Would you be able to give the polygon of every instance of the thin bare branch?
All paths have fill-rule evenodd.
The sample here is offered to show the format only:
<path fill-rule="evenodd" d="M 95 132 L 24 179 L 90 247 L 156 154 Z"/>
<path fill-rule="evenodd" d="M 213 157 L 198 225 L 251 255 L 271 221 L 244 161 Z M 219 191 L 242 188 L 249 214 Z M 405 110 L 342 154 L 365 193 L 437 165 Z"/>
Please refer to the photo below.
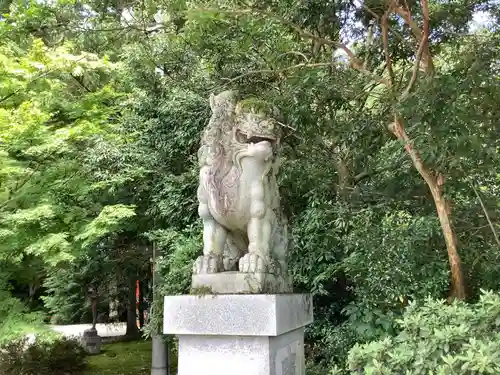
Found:
<path fill-rule="evenodd" d="M 402 118 L 398 114 L 394 114 L 394 122 L 389 126 L 389 130 L 400 140 L 404 142 L 404 147 L 407 153 L 412 160 L 415 167 L 420 174 L 429 186 L 436 186 L 436 179 L 431 172 L 427 168 L 424 163 L 420 154 L 413 146 L 413 142 L 408 136 L 405 130 L 404 124 Z"/>
<path fill-rule="evenodd" d="M 92 93 L 93 91 L 87 87 L 80 78 L 76 76 L 72 74 L 70 75 L 79 85 L 80 86 L 87 91 L 87 92 Z"/>
<path fill-rule="evenodd" d="M 405 7 L 399 6 L 394 8 L 395 13 L 401 16 L 406 23 L 410 28 L 414 37 L 419 45 L 421 45 L 422 40 L 425 40 L 425 43 L 423 47 L 421 60 L 425 68 L 427 74 L 433 74 L 434 70 L 434 67 L 431 55 L 429 49 L 429 17 L 428 0 L 421 0 L 421 2 L 423 13 L 424 24 L 422 30 L 413 19 L 411 15 L 411 12 L 405 0 Z"/>
<path fill-rule="evenodd" d="M 42 163 L 38 163 L 30 172 L 27 177 L 20 182 L 17 182 L 16 185 L 13 190 L 9 191 L 9 195 L 8 199 L 3 202 L 0 203 L 0 209 L 5 207 L 10 203 L 15 200 L 15 199 L 14 195 L 20 191 L 35 174 L 40 168 Z"/>
<path fill-rule="evenodd" d="M 496 241 L 499 247 L 500 247 L 500 240 L 498 235 L 492 222 L 485 205 L 479 193 L 472 183 L 471 186 L 477 197 L 479 201 L 486 218 L 493 234 Z"/>
<path fill-rule="evenodd" d="M 305 54 L 298 51 L 289 51 L 287 52 L 286 52 L 277 56 L 275 60 L 277 60 L 282 57 L 287 55 L 292 54 L 300 56 L 308 63 L 310 61 Z"/>
<path fill-rule="evenodd" d="M 56 68 L 51 68 L 42 73 L 41 73 L 29 81 L 27 82 L 26 86 L 12 92 L 1 98 L 0 99 L 0 103 L 1 103 L 18 94 L 25 90 L 30 85 L 38 80 L 43 78 L 49 75 L 54 72 L 55 72 Z M 115 42 L 118 38 L 123 30 L 117 33 L 114 37 L 109 39 L 97 46 L 97 48 L 104 47 L 110 44 Z M 79 62 L 83 60 L 88 57 L 87 54 L 81 54 L 83 55 L 73 62 Z"/>
<path fill-rule="evenodd" d="M 297 131 L 297 129 L 291 126 L 281 122 L 275 119 L 276 122 L 280 125 L 289 129 L 290 129 L 295 132 Z"/>

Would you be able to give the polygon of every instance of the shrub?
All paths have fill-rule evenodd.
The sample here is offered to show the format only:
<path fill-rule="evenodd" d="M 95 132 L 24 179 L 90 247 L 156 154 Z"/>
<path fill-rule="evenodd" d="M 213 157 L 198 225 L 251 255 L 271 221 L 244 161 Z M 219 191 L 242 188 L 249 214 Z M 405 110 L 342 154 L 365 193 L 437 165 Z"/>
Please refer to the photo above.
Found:
<path fill-rule="evenodd" d="M 61 337 L 54 338 L 47 336 L 35 336 L 34 343 L 30 338 L 26 337 L 12 341 L 0 347 L 0 374 L 5 375 L 61 375 L 78 374 L 82 372 L 86 365 L 86 352 L 77 339 L 73 339 Z"/>
<path fill-rule="evenodd" d="M 431 375 L 500 374 L 500 295 L 488 292 L 483 292 L 479 301 L 474 305 L 463 302 L 448 304 L 444 301 L 427 300 L 422 306 L 412 302 L 401 319 L 396 321 L 400 331 L 397 335 L 363 345 L 355 345 L 348 354 L 348 368 L 351 374 L 379 375 L 393 374 L 415 375 L 420 374 Z"/>
<path fill-rule="evenodd" d="M 11 296 L 11 295 L 8 291 L 2 290 L 2 286 L 0 282 L 0 346 L 12 340 L 14 340 L 24 336 L 30 332 L 42 330 L 43 314 L 39 312 L 29 312 L 28 308 L 18 299 Z"/>

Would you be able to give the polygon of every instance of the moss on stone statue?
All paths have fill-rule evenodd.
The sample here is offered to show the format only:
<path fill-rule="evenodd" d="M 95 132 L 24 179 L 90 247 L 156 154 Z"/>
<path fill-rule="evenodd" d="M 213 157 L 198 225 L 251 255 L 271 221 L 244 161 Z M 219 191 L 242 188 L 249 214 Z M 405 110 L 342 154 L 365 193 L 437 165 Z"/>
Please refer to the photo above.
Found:
<path fill-rule="evenodd" d="M 266 101 L 255 98 L 247 98 L 238 102 L 237 106 L 241 112 L 248 112 L 266 116 L 273 116 L 276 110 L 273 105 Z"/>
<path fill-rule="evenodd" d="M 191 288 L 190 293 L 192 295 L 202 296 L 209 295 L 214 295 L 217 293 L 214 293 L 211 287 L 207 286 L 199 286 L 201 287 Z"/>

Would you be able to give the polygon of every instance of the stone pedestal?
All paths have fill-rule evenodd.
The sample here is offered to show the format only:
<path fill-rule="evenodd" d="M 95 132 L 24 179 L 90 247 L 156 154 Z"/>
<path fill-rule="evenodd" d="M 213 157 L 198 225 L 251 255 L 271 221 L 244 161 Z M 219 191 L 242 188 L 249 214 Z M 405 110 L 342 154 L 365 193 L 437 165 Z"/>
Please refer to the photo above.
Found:
<path fill-rule="evenodd" d="M 233 271 L 218 273 L 208 273 L 194 274 L 192 277 L 192 289 L 204 291 L 213 294 L 264 294 L 287 293 L 291 293 L 291 281 L 280 275 L 276 275 L 267 273 L 246 273 Z"/>
<path fill-rule="evenodd" d="M 97 330 L 93 328 L 86 330 L 83 333 L 82 339 L 81 340 L 83 345 L 89 354 L 100 354 L 101 352 L 101 337 L 97 334 Z"/>
<path fill-rule="evenodd" d="M 304 327 L 313 322 L 312 301 L 310 295 L 296 294 L 255 294 L 229 295 L 203 295 L 165 296 L 164 313 L 164 333 L 178 335 L 179 342 L 178 375 L 199 375 L 206 374 L 229 375 L 305 375 L 304 344 Z"/>

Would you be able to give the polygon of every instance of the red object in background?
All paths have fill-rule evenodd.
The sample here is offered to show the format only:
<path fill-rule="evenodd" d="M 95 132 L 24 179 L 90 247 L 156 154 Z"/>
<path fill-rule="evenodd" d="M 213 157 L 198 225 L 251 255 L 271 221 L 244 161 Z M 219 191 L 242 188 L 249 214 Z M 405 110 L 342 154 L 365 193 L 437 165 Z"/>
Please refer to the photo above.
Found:
<path fill-rule="evenodd" d="M 139 329 L 140 327 L 140 322 L 139 318 L 140 310 L 139 312 L 140 294 L 140 287 L 139 280 L 137 280 L 136 283 L 136 324 Z"/>

